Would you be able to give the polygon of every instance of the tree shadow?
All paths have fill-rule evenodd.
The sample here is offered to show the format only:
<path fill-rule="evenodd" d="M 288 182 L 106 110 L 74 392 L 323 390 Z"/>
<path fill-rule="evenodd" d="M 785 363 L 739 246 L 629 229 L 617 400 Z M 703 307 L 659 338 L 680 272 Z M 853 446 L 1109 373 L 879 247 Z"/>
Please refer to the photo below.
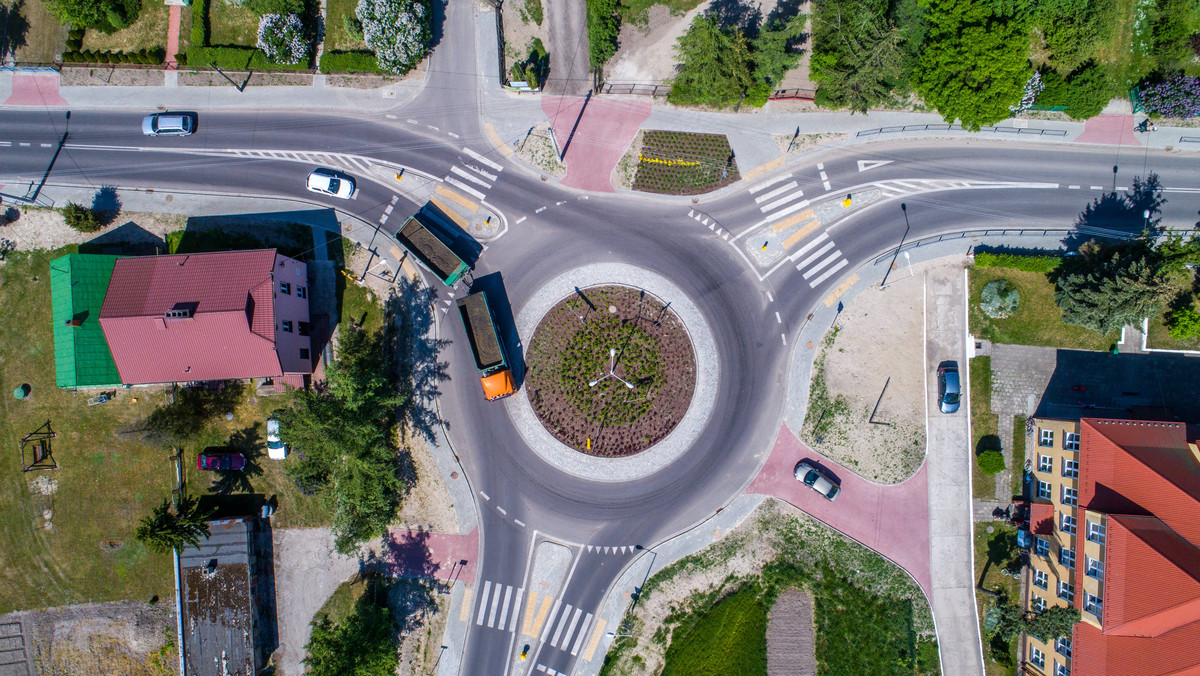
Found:
<path fill-rule="evenodd" d="M 221 495 L 229 495 L 235 493 L 250 493 L 254 490 L 252 479 L 263 475 L 263 469 L 260 463 L 264 455 L 264 442 L 262 434 L 261 425 L 257 423 L 231 434 L 226 444 L 227 449 L 240 451 L 246 457 L 246 466 L 241 471 L 216 471 L 209 491 Z"/>
<path fill-rule="evenodd" d="M 1143 234 L 1153 235 L 1158 233 L 1162 206 L 1166 201 L 1162 194 L 1162 187 L 1157 174 L 1151 173 L 1145 178 L 1135 177 L 1131 186 L 1123 193 L 1107 192 L 1092 201 L 1077 218 L 1074 224 L 1075 229 L 1061 241 L 1069 250 L 1075 250 L 1084 243 L 1097 237 L 1106 237 L 1116 239 L 1127 239 Z"/>
<path fill-rule="evenodd" d="M 122 205 L 116 188 L 112 186 L 102 186 L 93 197 L 91 208 L 105 227 L 112 224 L 116 219 L 120 212 Z"/>
<path fill-rule="evenodd" d="M 789 20 L 797 16 L 801 13 L 801 9 L 807 0 L 780 0 L 773 10 L 768 15 L 761 25 L 769 25 L 776 21 L 785 23 Z M 807 33 L 804 38 L 807 39 Z"/>
<path fill-rule="evenodd" d="M 11 56 L 15 58 L 16 50 L 27 45 L 26 38 L 30 25 L 22 11 L 24 4 L 23 0 L 19 0 L 8 7 L 0 6 L 0 62 Z"/>
<path fill-rule="evenodd" d="M 388 607 L 392 610 L 397 630 L 401 632 L 409 632 L 421 626 L 424 620 L 438 609 L 437 597 L 442 587 L 435 576 L 440 568 L 432 559 L 428 543 L 430 533 L 423 531 L 410 531 L 398 539 L 390 529 L 384 534 L 382 542 L 383 554 L 379 555 L 373 552 L 360 559 L 360 575 L 381 584 L 380 588 L 371 591 L 376 594 L 375 602 L 386 598 Z"/>
<path fill-rule="evenodd" d="M 999 435 L 988 434 L 981 437 L 976 447 L 976 456 L 980 455 L 988 451 L 993 451 L 1002 452 L 1002 444 Z"/>
<path fill-rule="evenodd" d="M 744 0 L 714 0 L 705 14 L 715 19 L 720 27 L 724 29 L 739 29 L 748 41 L 757 38 L 762 22 L 762 12 L 758 5 Z"/>
<path fill-rule="evenodd" d="M 436 291 L 407 278 L 401 278 L 385 302 L 385 315 L 389 329 L 385 339 L 390 352 L 396 357 L 400 392 L 406 398 L 399 413 L 410 429 L 428 441 L 436 440 L 436 428 L 444 423 L 436 407 L 436 398 L 440 393 L 440 383 L 450 380 L 448 362 L 439 360 L 439 352 L 451 342 L 434 336 Z"/>

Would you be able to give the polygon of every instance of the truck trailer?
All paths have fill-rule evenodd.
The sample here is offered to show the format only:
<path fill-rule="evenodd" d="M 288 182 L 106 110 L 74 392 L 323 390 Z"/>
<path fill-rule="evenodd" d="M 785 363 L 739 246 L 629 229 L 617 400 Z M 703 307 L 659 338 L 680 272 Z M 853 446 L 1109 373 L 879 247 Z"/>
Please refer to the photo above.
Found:
<path fill-rule="evenodd" d="M 513 394 L 515 387 L 513 376 L 505 358 L 504 347 L 499 337 L 491 310 L 485 292 L 479 291 L 458 299 L 457 306 L 467 333 L 477 369 L 480 373 L 482 385 L 486 399 L 494 401 Z"/>

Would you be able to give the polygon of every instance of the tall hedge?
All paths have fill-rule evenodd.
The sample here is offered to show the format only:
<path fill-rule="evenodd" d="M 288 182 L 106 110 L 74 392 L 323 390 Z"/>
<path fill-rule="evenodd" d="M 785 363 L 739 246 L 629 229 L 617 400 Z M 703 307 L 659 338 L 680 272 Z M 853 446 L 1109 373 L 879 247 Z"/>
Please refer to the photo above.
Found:
<path fill-rule="evenodd" d="M 979 267 L 998 268 L 1004 268 L 1045 274 L 1055 271 L 1061 265 L 1062 257 L 1054 255 L 1031 255 L 1003 254 L 988 252 L 976 252 L 975 257 L 975 265 Z"/>
<path fill-rule="evenodd" d="M 324 52 L 321 57 L 319 66 L 321 73 L 373 73 L 380 74 L 384 72 L 379 66 L 374 54 L 367 52 Z"/>

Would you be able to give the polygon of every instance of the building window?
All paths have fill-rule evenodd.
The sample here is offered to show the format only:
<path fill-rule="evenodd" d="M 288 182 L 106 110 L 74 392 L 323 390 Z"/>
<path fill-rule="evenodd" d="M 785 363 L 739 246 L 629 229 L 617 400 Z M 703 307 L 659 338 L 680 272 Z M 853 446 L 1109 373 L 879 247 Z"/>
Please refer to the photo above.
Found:
<path fill-rule="evenodd" d="M 1044 571 L 1035 568 L 1033 571 L 1033 584 L 1038 587 L 1044 590 L 1047 589 L 1048 579 L 1048 575 Z"/>
<path fill-rule="evenodd" d="M 1053 430 L 1043 429 L 1039 428 L 1039 446 L 1046 447 L 1053 447 L 1053 440 L 1054 434 Z"/>
<path fill-rule="evenodd" d="M 1069 602 L 1073 602 L 1073 585 L 1060 580 L 1057 586 L 1057 594 L 1060 599 L 1063 599 Z"/>
<path fill-rule="evenodd" d="M 290 333 L 293 331 L 293 326 L 292 321 L 288 320 L 282 320 L 282 331 Z"/>
<path fill-rule="evenodd" d="M 311 326 L 308 322 L 298 322 L 298 332 L 300 336 L 310 336 Z"/>
<path fill-rule="evenodd" d="M 1080 448 L 1080 435 L 1077 433 L 1065 433 L 1064 438 L 1064 449 L 1067 450 L 1078 451 Z"/>
<path fill-rule="evenodd" d="M 1102 617 L 1102 599 L 1085 591 L 1084 594 L 1084 610 L 1093 614 L 1098 617 Z"/>
<path fill-rule="evenodd" d="M 1061 488 L 1061 502 L 1064 504 L 1073 506 L 1077 504 L 1077 489 L 1063 485 Z"/>
<path fill-rule="evenodd" d="M 1099 580 L 1104 580 L 1104 562 L 1090 557 L 1085 557 L 1086 569 L 1086 575 Z"/>
<path fill-rule="evenodd" d="M 1064 458 L 1062 461 L 1062 476 L 1068 478 L 1078 478 L 1078 461 L 1074 460 L 1069 460 Z"/>
<path fill-rule="evenodd" d="M 1043 538 L 1037 537 L 1039 538 L 1035 538 L 1035 553 L 1040 556 L 1046 557 L 1049 553 L 1049 541 Z"/>
<path fill-rule="evenodd" d="M 306 287 L 300 286 L 296 286 L 296 296 L 302 299 L 307 298 Z"/>
<path fill-rule="evenodd" d="M 1076 533 L 1076 520 L 1074 516 L 1062 512 L 1060 522 L 1060 528 L 1063 532 L 1071 534 Z"/>
<path fill-rule="evenodd" d="M 1045 656 L 1043 652 L 1036 647 L 1030 645 L 1030 654 L 1029 659 L 1031 663 L 1040 668 L 1044 668 L 1045 664 Z"/>
<path fill-rule="evenodd" d="M 1101 544 L 1105 544 L 1105 526 L 1099 523 L 1088 521 L 1087 524 L 1087 540 Z"/>
<path fill-rule="evenodd" d="M 1046 455 L 1038 454 L 1038 471 L 1045 473 L 1052 473 L 1053 469 L 1053 457 Z"/>
<path fill-rule="evenodd" d="M 1072 654 L 1071 649 L 1072 646 L 1070 638 L 1059 637 L 1056 641 L 1055 648 L 1057 652 L 1065 657 L 1070 658 Z"/>
<path fill-rule="evenodd" d="M 299 348 L 299 355 L 300 359 L 305 360 L 310 359 L 310 353 L 309 349 L 305 348 Z"/>
<path fill-rule="evenodd" d="M 1045 599 L 1036 594 L 1031 594 L 1031 598 L 1030 605 L 1032 609 L 1040 613 L 1044 611 L 1047 605 Z"/>
<path fill-rule="evenodd" d="M 1073 549 L 1062 547 L 1059 548 L 1059 563 L 1068 568 L 1074 568 L 1075 564 L 1075 553 Z"/>
<path fill-rule="evenodd" d="M 290 283 L 284 282 L 280 282 L 280 292 L 286 295 L 290 295 L 291 291 L 291 287 Z"/>
<path fill-rule="evenodd" d="M 1070 672 L 1068 667 L 1061 663 L 1056 662 L 1054 676 L 1070 676 Z"/>
<path fill-rule="evenodd" d="M 1050 499 L 1052 494 L 1052 484 L 1039 480 L 1037 482 L 1037 494 L 1039 498 Z"/>

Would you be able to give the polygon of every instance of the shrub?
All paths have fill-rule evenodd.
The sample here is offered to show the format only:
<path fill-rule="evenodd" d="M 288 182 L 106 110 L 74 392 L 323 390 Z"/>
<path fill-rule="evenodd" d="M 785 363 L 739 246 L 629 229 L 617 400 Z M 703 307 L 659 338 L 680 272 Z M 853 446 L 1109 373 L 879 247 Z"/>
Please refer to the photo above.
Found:
<path fill-rule="evenodd" d="M 298 64 L 280 64 L 271 62 L 261 50 L 255 48 L 239 47 L 202 47 L 190 46 L 188 50 L 186 61 L 180 61 L 194 67 L 201 68 L 217 66 L 229 70 L 244 70 L 248 68 L 261 71 L 270 70 L 308 70 L 308 62 L 302 62 Z"/>
<path fill-rule="evenodd" d="M 974 260 L 977 267 L 1004 268 L 1047 274 L 1054 271 L 1061 265 L 1062 257 L 1055 255 L 1027 255 L 986 252 L 976 252 Z"/>
<path fill-rule="evenodd" d="M 192 0 L 192 23 L 190 31 L 190 43 L 192 47 L 202 47 L 208 45 L 209 33 L 209 20 L 207 8 L 207 0 Z M 182 65 L 186 62 L 177 58 L 176 60 Z"/>
<path fill-rule="evenodd" d="M 356 16 L 362 24 L 365 44 L 375 53 L 378 64 L 381 69 L 399 74 L 406 73 L 425 57 L 428 52 L 432 36 L 431 27 L 431 13 L 425 0 L 359 0 L 356 10 Z"/>
<path fill-rule="evenodd" d="M 1045 88 L 1036 100 L 1039 105 L 1050 107 L 1062 106 L 1067 115 L 1075 119 L 1086 119 L 1099 114 L 1107 104 L 1114 91 L 1114 85 L 1107 70 L 1093 61 L 1089 61 L 1077 68 L 1064 78 L 1052 69 L 1042 73 Z"/>
<path fill-rule="evenodd" d="M 364 41 L 363 27 L 361 22 L 354 14 L 345 14 L 343 17 L 343 27 L 349 37 L 355 40 Z"/>
<path fill-rule="evenodd" d="M 382 73 L 375 57 L 371 52 L 326 52 L 322 54 L 319 67 L 322 73 Z"/>
<path fill-rule="evenodd" d="M 260 16 L 264 16 L 270 14 L 276 14 L 285 15 L 290 14 L 303 15 L 305 10 L 304 0 L 246 0 L 244 6 Z"/>
<path fill-rule="evenodd" d="M 1200 314 L 1193 305 L 1169 312 L 1166 317 L 1166 323 L 1171 337 L 1175 340 L 1183 340 L 1200 336 Z"/>
<path fill-rule="evenodd" d="M 82 38 L 68 38 L 65 44 L 66 49 L 69 51 L 77 51 L 81 49 L 82 45 Z"/>
<path fill-rule="evenodd" d="M 120 30 L 129 27 L 132 22 L 126 13 L 122 5 L 116 4 L 108 7 L 106 14 L 109 23 L 113 29 Z"/>
<path fill-rule="evenodd" d="M 996 279 L 985 284 L 981 291 L 980 304 L 981 308 L 986 315 L 994 319 L 1002 319 L 1011 316 L 1016 310 L 1019 304 L 1019 291 L 1006 279 Z"/>
<path fill-rule="evenodd" d="M 72 202 L 68 202 L 62 210 L 62 214 L 67 225 L 81 232 L 89 233 L 98 231 L 102 229 L 103 225 L 99 216 L 94 210 L 79 204 Z"/>
<path fill-rule="evenodd" d="M 526 21 L 531 20 L 539 26 L 542 25 L 544 18 L 543 6 L 540 0 L 525 0 L 524 7 L 521 11 L 522 19 Z"/>
<path fill-rule="evenodd" d="M 286 64 L 295 64 L 307 59 L 309 44 L 305 37 L 303 23 L 297 14 L 265 14 L 261 19 L 259 24 L 257 45 L 272 62 Z"/>
<path fill-rule="evenodd" d="M 984 475 L 991 476 L 997 474 L 1005 469 L 1005 465 L 1003 456 L 1001 452 L 996 450 L 987 450 L 977 455 L 977 463 L 980 470 Z"/>
<path fill-rule="evenodd" d="M 68 31 L 68 40 L 75 40 L 82 41 L 85 34 L 85 28 L 73 28 Z"/>
<path fill-rule="evenodd" d="M 1149 115 L 1157 117 L 1188 118 L 1200 115 L 1200 78 L 1189 76 L 1176 76 L 1151 85 L 1142 85 L 1141 97 L 1144 108 Z"/>
<path fill-rule="evenodd" d="M 617 52 L 620 27 L 619 7 L 617 0 L 586 0 L 587 10 L 587 24 L 590 62 L 593 69 L 599 69 Z"/>

